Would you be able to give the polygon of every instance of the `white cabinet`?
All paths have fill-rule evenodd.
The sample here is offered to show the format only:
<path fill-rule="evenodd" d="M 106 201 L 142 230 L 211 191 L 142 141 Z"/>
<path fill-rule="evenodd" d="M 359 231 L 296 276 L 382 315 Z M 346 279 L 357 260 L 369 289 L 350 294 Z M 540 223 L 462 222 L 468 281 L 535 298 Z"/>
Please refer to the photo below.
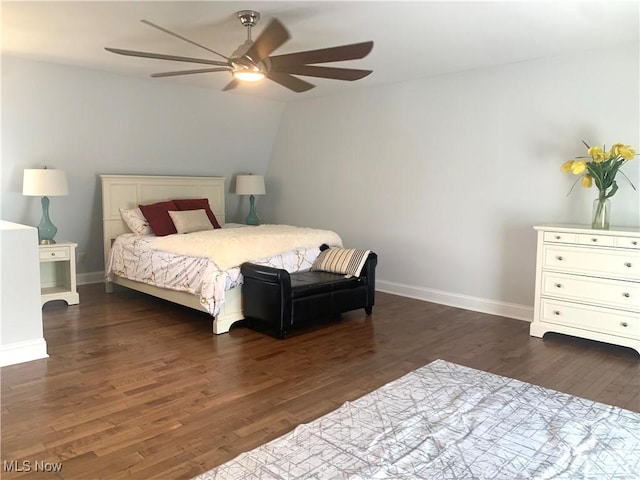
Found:
<path fill-rule="evenodd" d="M 64 300 L 70 305 L 79 304 L 79 298 L 76 283 L 76 266 L 75 251 L 77 244 L 69 242 L 58 243 L 45 245 L 39 245 L 41 298 L 42 305 L 51 300 Z"/>
<path fill-rule="evenodd" d="M 534 320 L 530 327 L 530 335 L 540 337 L 549 332 L 567 334 L 633 348 L 640 353 L 640 229 L 591 230 L 587 227 L 566 225 L 546 225 L 534 227 L 538 233 Z"/>
<path fill-rule="evenodd" d="M 0 220 L 0 367 L 40 359 L 47 357 L 47 345 L 43 335 L 42 311 L 40 301 L 38 250 L 38 232 L 36 228 Z"/>

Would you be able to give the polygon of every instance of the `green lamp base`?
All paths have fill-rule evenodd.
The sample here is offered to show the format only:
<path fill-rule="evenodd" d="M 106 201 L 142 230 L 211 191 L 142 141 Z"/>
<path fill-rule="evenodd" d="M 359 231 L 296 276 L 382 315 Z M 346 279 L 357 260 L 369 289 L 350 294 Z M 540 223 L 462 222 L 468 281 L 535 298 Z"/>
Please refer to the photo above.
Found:
<path fill-rule="evenodd" d="M 249 213 L 246 218 L 245 221 L 247 225 L 259 225 L 260 223 L 260 219 L 257 214 L 255 210 L 255 199 L 254 195 L 250 195 L 250 208 Z"/>
<path fill-rule="evenodd" d="M 42 217 L 40 223 L 37 228 L 38 230 L 39 243 L 44 245 L 45 244 L 56 244 L 54 238 L 57 232 L 57 228 L 53 224 L 50 219 L 49 214 L 49 198 L 45 196 L 41 199 L 42 209 Z"/>

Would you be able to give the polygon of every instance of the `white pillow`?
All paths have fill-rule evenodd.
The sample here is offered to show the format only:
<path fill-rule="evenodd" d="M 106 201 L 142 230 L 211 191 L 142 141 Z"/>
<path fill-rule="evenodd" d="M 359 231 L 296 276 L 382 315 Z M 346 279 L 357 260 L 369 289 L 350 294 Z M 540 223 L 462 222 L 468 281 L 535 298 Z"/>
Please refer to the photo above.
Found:
<path fill-rule="evenodd" d="M 183 234 L 200 231 L 209 230 L 213 230 L 214 228 L 204 209 L 198 209 L 200 210 L 168 211 L 168 212 L 176 228 L 178 234 Z"/>
<path fill-rule="evenodd" d="M 121 217 L 131 231 L 133 233 L 141 235 L 151 235 L 153 232 L 148 222 L 144 216 L 140 208 L 137 207 L 132 209 L 125 209 L 121 208 L 119 209 Z"/>

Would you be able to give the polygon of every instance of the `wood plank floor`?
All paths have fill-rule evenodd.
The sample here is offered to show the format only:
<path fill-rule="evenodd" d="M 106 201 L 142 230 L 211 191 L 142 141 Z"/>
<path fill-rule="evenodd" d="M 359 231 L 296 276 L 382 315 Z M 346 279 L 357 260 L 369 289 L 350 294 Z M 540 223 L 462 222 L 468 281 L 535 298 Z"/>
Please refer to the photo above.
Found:
<path fill-rule="evenodd" d="M 4 469 L 30 461 L 31 472 L 2 471 L 1 478 L 110 479 L 188 479 L 291 430 L 299 423 L 309 422 L 341 405 L 438 358 L 640 412 L 640 358 L 634 350 L 550 333 L 543 340 L 528 336 L 528 323 L 380 293 L 372 317 L 367 318 L 363 311 L 351 312 L 329 323 L 315 325 L 280 341 L 240 326 L 221 336 L 212 335 L 209 316 L 134 292 L 120 290 L 111 295 L 104 294 L 102 285 L 80 286 L 81 305 L 68 307 L 62 302 L 50 302 L 43 310 L 45 336 L 50 358 L 7 367 L 1 369 L 1 453 Z M 34 473 L 35 462 L 62 462 L 62 470 L 56 473 Z"/>

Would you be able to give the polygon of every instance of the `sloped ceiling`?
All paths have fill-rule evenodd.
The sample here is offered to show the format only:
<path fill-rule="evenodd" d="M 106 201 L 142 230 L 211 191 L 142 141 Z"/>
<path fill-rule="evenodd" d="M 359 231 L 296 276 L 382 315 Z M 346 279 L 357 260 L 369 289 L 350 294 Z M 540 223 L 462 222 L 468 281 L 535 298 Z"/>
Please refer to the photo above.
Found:
<path fill-rule="evenodd" d="M 639 41 L 640 1 L 570 1 L 465 1 L 366 2 L 362 1 L 318 2 L 283 1 L 233 1 L 210 2 L 170 1 L 2 2 L 2 53 L 30 59 L 96 69 L 118 74 L 145 77 L 152 73 L 189 68 L 190 64 L 120 56 L 104 51 L 105 46 L 219 60 L 213 54 L 143 24 L 139 20 L 146 19 L 229 56 L 245 39 L 246 32 L 237 19 L 236 12 L 243 9 L 258 10 L 262 18 L 253 33 L 254 40 L 271 18 L 276 17 L 287 26 L 292 38 L 274 53 L 281 54 L 372 40 L 375 47 L 369 56 L 361 60 L 339 63 L 345 67 L 372 69 L 373 74 L 354 83 L 305 77 L 318 87 L 299 95 L 269 81 L 239 87 L 228 95 L 254 95 L 281 101 L 288 101 L 413 79 L 517 62 Z M 229 82 L 230 75 L 224 72 L 164 78 L 153 80 L 220 90 Z"/>

